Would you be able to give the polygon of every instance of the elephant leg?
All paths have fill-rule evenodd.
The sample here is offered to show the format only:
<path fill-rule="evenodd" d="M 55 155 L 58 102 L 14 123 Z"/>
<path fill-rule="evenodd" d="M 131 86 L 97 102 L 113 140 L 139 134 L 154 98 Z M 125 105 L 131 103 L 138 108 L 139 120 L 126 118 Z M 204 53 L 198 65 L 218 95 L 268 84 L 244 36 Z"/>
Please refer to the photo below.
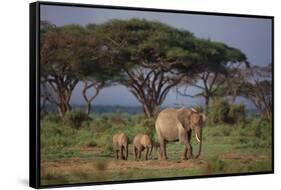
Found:
<path fill-rule="evenodd" d="M 128 155 L 127 154 L 127 146 L 124 146 L 123 150 L 124 160 L 127 160 Z"/>
<path fill-rule="evenodd" d="M 190 130 L 187 134 L 188 139 L 188 143 L 190 146 L 189 153 L 189 157 L 192 158 L 193 158 L 193 151 L 190 141 L 191 141 L 191 137 L 192 131 Z"/>
<path fill-rule="evenodd" d="M 120 152 L 122 161 L 123 160 L 125 159 L 124 152 L 124 148 L 125 147 L 121 146 L 121 151 Z"/>
<path fill-rule="evenodd" d="M 157 134 L 157 137 L 159 145 L 159 151 L 160 155 L 159 153 L 159 158 L 157 159 L 162 160 L 164 160 L 164 142 L 165 144 L 164 140 L 158 130 L 156 130 Z"/>
<path fill-rule="evenodd" d="M 181 158 L 182 160 L 186 160 L 187 158 L 187 152 L 188 150 L 185 145 L 183 154 Z"/>
<path fill-rule="evenodd" d="M 160 158 L 158 159 L 162 160 L 166 160 L 167 158 L 165 151 L 166 147 L 166 145 L 164 139 L 158 138 L 158 139 L 160 146 Z"/>
<path fill-rule="evenodd" d="M 134 152 L 134 159 L 136 162 L 137 158 L 137 155 L 138 151 L 136 147 L 134 145 L 134 150 L 133 148 Z"/>
<path fill-rule="evenodd" d="M 167 141 L 164 140 L 164 160 L 167 160 L 168 159 L 167 155 L 166 150 Z"/>
<path fill-rule="evenodd" d="M 115 150 L 116 156 L 117 161 L 119 158 L 119 153 L 118 149 Z"/>
<path fill-rule="evenodd" d="M 185 149 L 187 149 L 188 153 L 188 158 L 191 159 L 193 158 L 192 152 L 192 148 L 190 144 L 191 143 L 189 143 L 185 141 L 184 144 L 185 145 Z"/>
<path fill-rule="evenodd" d="M 145 160 L 148 160 L 148 157 L 149 147 L 144 148 L 146 149 L 145 158 Z"/>
<path fill-rule="evenodd" d="M 142 150 L 140 149 L 138 149 L 138 160 L 142 160 L 141 159 Z"/>

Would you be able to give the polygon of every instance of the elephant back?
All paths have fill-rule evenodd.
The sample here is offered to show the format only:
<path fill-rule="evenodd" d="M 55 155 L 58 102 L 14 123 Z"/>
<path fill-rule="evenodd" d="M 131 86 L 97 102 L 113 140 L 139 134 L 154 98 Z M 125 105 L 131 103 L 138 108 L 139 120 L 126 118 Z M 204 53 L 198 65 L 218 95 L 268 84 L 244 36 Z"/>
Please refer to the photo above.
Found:
<path fill-rule="evenodd" d="M 177 109 L 173 108 L 167 108 L 163 110 L 159 113 L 159 114 L 156 120 L 156 126 L 154 127 L 158 128 L 161 127 L 159 128 L 164 128 L 169 126 L 173 126 L 178 122 L 177 117 Z"/>
<path fill-rule="evenodd" d="M 155 128 L 156 126 L 156 132 L 159 139 L 164 139 L 168 141 L 173 141 L 178 139 L 179 127 L 178 129 L 179 123 L 179 122 L 177 118 L 177 109 L 171 108 L 167 108 L 160 112 L 157 118 Z"/>
<path fill-rule="evenodd" d="M 120 133 L 119 138 L 120 138 L 120 142 L 122 145 L 127 144 L 128 144 L 128 136 L 124 133 Z"/>

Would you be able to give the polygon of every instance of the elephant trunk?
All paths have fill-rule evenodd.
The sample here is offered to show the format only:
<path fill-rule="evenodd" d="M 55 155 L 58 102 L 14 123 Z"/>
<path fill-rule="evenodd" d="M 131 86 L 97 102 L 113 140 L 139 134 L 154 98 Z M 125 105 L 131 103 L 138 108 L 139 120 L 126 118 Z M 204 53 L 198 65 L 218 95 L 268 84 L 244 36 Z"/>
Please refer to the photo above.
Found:
<path fill-rule="evenodd" d="M 197 140 L 199 144 L 198 152 L 196 156 L 194 157 L 197 158 L 200 156 L 202 148 L 202 128 L 198 128 L 195 132 L 195 135 Z"/>

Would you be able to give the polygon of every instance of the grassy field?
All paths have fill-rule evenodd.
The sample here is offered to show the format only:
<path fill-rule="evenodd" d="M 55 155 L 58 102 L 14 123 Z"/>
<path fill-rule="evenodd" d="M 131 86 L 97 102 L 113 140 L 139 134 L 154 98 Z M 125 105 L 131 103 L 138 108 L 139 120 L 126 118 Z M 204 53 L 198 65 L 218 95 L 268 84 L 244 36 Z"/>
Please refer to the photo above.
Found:
<path fill-rule="evenodd" d="M 55 185 L 71 183 L 80 183 L 123 180 L 155 178 L 164 178 L 184 176 L 197 176 L 215 174 L 223 174 L 252 172 L 271 171 L 272 167 L 271 156 L 272 144 L 271 123 L 255 118 L 249 118 L 244 121 L 234 125 L 221 124 L 214 126 L 205 126 L 203 132 L 203 148 L 202 153 L 199 159 L 189 160 L 180 160 L 180 156 L 183 151 L 183 146 L 177 142 L 167 144 L 168 161 L 157 161 L 157 154 L 155 151 L 149 161 L 133 161 L 132 148 L 132 144 L 129 145 L 129 160 L 125 161 L 119 160 L 115 160 L 111 143 L 112 135 L 119 131 L 125 132 L 131 140 L 137 133 L 144 132 L 151 134 L 153 139 L 155 139 L 154 121 L 145 119 L 138 115 L 132 116 L 116 114 L 108 114 L 101 116 L 93 116 L 92 120 L 84 122 L 81 128 L 77 129 L 72 128 L 67 124 L 59 119 L 56 115 L 47 115 L 41 122 L 41 185 Z M 193 145 L 195 153 L 197 150 L 197 146 L 194 140 Z"/>

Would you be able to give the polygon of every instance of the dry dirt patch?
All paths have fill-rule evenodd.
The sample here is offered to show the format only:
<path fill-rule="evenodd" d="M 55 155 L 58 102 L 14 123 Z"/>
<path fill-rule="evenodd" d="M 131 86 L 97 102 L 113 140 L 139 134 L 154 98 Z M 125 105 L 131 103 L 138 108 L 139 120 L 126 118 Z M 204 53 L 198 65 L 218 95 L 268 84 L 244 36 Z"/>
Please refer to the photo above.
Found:
<path fill-rule="evenodd" d="M 268 156 L 260 155 L 243 155 L 236 153 L 227 153 L 223 155 L 219 158 L 221 159 L 224 160 L 235 160 L 240 161 L 244 163 L 249 163 L 247 162 L 254 161 L 265 160 L 269 159 Z"/>
<path fill-rule="evenodd" d="M 42 161 L 42 168 L 58 172 L 72 171 L 94 171 L 92 170 L 99 171 L 112 171 L 110 172 L 119 171 L 125 171 L 131 169 L 153 169 L 151 170 L 160 169 L 183 169 L 200 168 L 204 167 L 205 163 L 203 161 L 197 160 L 196 161 L 192 160 L 188 160 L 179 162 L 180 163 L 169 161 L 160 161 L 156 160 L 140 161 L 131 161 L 115 160 L 100 162 L 95 162 L 93 159 L 93 162 L 79 162 L 79 159 L 70 159 L 65 162 L 54 162 Z"/>

